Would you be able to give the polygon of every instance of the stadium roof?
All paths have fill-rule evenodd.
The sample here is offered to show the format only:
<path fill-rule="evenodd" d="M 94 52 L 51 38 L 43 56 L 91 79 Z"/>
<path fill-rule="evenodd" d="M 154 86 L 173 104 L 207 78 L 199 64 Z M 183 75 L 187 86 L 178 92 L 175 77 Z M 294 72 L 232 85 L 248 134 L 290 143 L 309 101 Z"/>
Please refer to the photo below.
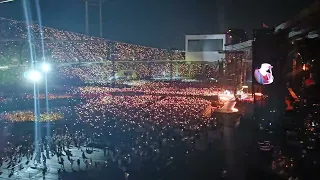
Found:
<path fill-rule="evenodd" d="M 314 38 L 319 37 L 320 31 L 320 2 L 316 1 L 318 2 L 313 3 L 310 7 L 301 11 L 298 15 L 287 21 L 275 27 L 275 33 L 278 33 L 282 31 L 286 31 L 288 34 L 288 38 L 292 39 L 299 38 L 305 36 L 308 38 Z M 226 48 L 227 51 L 234 50 L 244 50 L 250 48 L 252 45 L 252 40 L 248 40 L 248 41 L 236 44 L 231 45 L 227 45 Z"/>
<path fill-rule="evenodd" d="M 316 1 L 316 2 L 312 4 L 309 8 L 302 10 L 298 15 L 287 21 L 281 24 L 275 28 L 275 33 L 280 33 L 278 32 L 284 31 L 288 32 L 288 37 L 291 38 L 297 38 L 302 36 L 306 36 L 310 38 L 318 37 L 317 33 L 318 34 L 320 27 L 319 19 L 320 17 L 320 2 Z"/>
<path fill-rule="evenodd" d="M 231 51 L 232 49 L 232 51 L 243 50 L 247 50 L 251 48 L 252 44 L 252 41 L 254 40 L 249 40 L 247 41 L 236 44 L 228 45 L 227 44 L 226 49 L 227 51 Z"/>

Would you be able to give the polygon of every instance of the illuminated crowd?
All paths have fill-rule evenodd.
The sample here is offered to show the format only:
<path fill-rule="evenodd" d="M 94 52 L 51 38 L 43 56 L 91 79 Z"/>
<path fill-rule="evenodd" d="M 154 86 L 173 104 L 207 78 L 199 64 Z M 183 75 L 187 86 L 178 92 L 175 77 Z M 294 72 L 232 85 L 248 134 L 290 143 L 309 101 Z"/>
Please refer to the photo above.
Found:
<path fill-rule="evenodd" d="M 211 102 L 197 96 L 208 95 L 223 92 L 220 88 L 207 88 L 193 87 L 192 84 L 177 82 L 154 82 L 132 81 L 132 88 L 84 87 L 77 88 L 72 91 L 73 95 L 80 95 L 81 102 L 74 106 L 56 108 L 50 117 L 58 116 L 57 112 L 61 113 L 59 117 L 63 115 L 62 120 L 54 122 L 53 143 L 49 149 L 53 153 L 63 145 L 67 148 L 71 145 L 75 147 L 81 146 L 105 148 L 105 155 L 108 160 L 104 162 L 103 168 L 116 167 L 113 173 L 119 172 L 123 177 L 135 179 L 158 177 L 163 177 L 167 176 L 169 171 L 178 164 L 183 167 L 187 165 L 188 158 L 195 157 L 200 150 L 207 146 L 208 132 L 212 131 L 216 131 L 220 133 L 220 128 L 215 119 L 210 116 L 212 108 Z M 24 147 L 23 152 L 27 152 L 34 151 L 36 146 L 32 142 L 32 134 L 22 132 L 24 138 L 12 140 L 7 146 L 2 154 L 3 160 L 11 156 L 17 156 L 21 141 L 24 141 Z M 24 121 L 33 116 L 32 112 L 27 111 L 5 112 L 2 117 L 9 117 L 13 119 Z M 48 143 L 44 138 L 38 144 Z M 66 96 L 60 95 L 56 98 L 63 98 Z M 55 99 L 54 95 L 51 95 L 51 99 Z M 35 159 L 41 158 L 35 155 Z M 71 97 L 69 101 L 74 101 Z M 9 154 L 13 150 L 14 154 Z M 7 151 L 9 147 L 11 150 Z"/>
<path fill-rule="evenodd" d="M 87 95 L 94 94 L 104 94 L 114 92 L 143 92 L 144 94 L 155 95 L 163 95 L 186 96 L 212 96 L 226 93 L 225 92 L 225 89 L 217 87 L 210 87 L 206 86 L 202 87 L 192 87 L 192 83 L 172 82 L 158 82 L 134 81 L 129 84 L 133 86 L 129 88 L 121 88 L 101 87 L 89 86 L 81 87 L 74 89 L 74 93 L 78 93 Z"/>
<path fill-rule="evenodd" d="M 70 94 L 63 94 L 59 95 L 50 93 L 48 93 L 48 99 L 50 100 L 57 99 L 61 99 L 72 98 L 72 95 Z M 31 99 L 35 98 L 34 97 L 33 95 L 29 94 L 25 94 L 24 98 Z M 39 99 L 44 99 L 47 97 L 43 94 L 40 94 L 39 97 Z"/>
<path fill-rule="evenodd" d="M 16 122 L 24 122 L 35 121 L 36 118 L 35 117 L 34 112 L 30 111 L 19 111 L 15 112 L 9 112 L 1 114 L 0 115 L 0 119 L 9 120 L 7 121 Z M 59 113 L 43 113 L 39 115 L 39 118 L 40 122 L 53 121 L 59 120 L 63 119 L 63 114 Z"/>
<path fill-rule="evenodd" d="M 34 112 L 35 111 L 27 110 L 7 111 L 2 111 L 0 114 L 0 120 L 2 120 L 10 122 L 33 122 L 36 120 L 42 122 L 49 122 L 47 121 L 53 122 L 66 119 L 71 112 L 71 111 L 70 107 L 62 107 L 60 108 L 52 108 L 51 107 L 50 112 L 46 112 L 46 109 L 39 109 L 41 110 L 38 115 L 38 119 L 36 116 Z M 49 98 L 53 99 L 58 98 L 62 98 L 65 96 L 60 96 L 54 97 L 53 95 Z M 26 97 L 30 97 L 29 95 Z"/>
<path fill-rule="evenodd" d="M 107 59 L 107 58 L 119 61 L 124 60 L 181 60 L 185 58 L 181 51 L 177 51 L 162 49 L 141 46 L 113 41 L 107 40 L 102 38 L 92 37 L 77 33 L 59 30 L 47 27 L 42 27 L 42 31 L 39 25 L 35 24 L 30 25 L 30 37 L 35 40 L 34 42 L 36 53 L 42 54 L 41 51 L 42 42 L 39 40 L 43 39 L 45 54 L 49 57 L 51 61 L 58 62 L 62 62 L 101 61 Z M 10 40 L 8 39 L 13 39 L 17 41 L 8 41 L 4 44 L 0 43 L 5 49 L 1 50 L 0 54 L 7 55 L 11 53 L 15 57 L 19 56 L 20 51 L 16 51 L 16 48 L 20 48 L 23 43 L 20 39 L 28 39 L 27 23 L 2 18 L 0 18 L 0 38 Z M 23 53 L 28 53 L 27 47 Z"/>
<path fill-rule="evenodd" d="M 106 169 L 113 167 L 112 173 L 119 173 L 123 177 L 113 179 L 156 179 L 169 176 L 173 169 L 178 167 L 182 169 L 187 166 L 190 159 L 198 156 L 200 150 L 207 149 L 210 132 L 222 133 L 221 127 L 211 113 L 215 107 L 203 97 L 222 95 L 227 99 L 233 95 L 226 94 L 224 89 L 204 83 L 200 86 L 193 83 L 177 81 L 165 82 L 142 81 L 140 79 L 178 77 L 194 77 L 200 74 L 204 74 L 206 78 L 217 76 L 217 64 L 203 63 L 189 63 L 183 62 L 184 58 L 183 52 L 153 48 L 117 42 L 70 32 L 43 27 L 42 32 L 37 24 L 29 25 L 31 38 L 35 40 L 33 46 L 36 53 L 42 55 L 41 39 L 43 39 L 45 54 L 49 61 L 70 63 L 70 65 L 54 67 L 51 75 L 62 79 L 86 82 L 111 82 L 110 78 L 128 74 L 120 71 L 130 71 L 141 81 L 121 81 L 127 88 L 86 86 L 72 87 L 69 94 L 49 94 L 49 100 L 64 99 L 70 101 L 68 106 L 64 106 L 51 109 L 49 114 L 43 113 L 46 109 L 41 109 L 40 122 L 52 121 L 52 137 L 44 136 L 35 140 L 32 131 L 19 131 L 20 138 L 14 138 L 15 134 L 7 137 L 7 143 L 0 142 L 4 149 L 0 151 L 2 167 L 2 160 L 10 161 L 10 168 L 19 164 L 19 158 L 25 156 L 41 164 L 41 158 L 46 169 L 46 158 L 51 154 L 57 157 L 61 165 L 58 174 L 64 169 L 64 158 L 61 154 L 72 147 L 83 148 L 98 148 L 103 149 L 106 160 L 103 166 L 97 165 Z M 22 64 L 28 61 L 29 48 L 23 48 L 23 41 L 8 41 L 0 44 L 0 56 L 12 58 L 7 65 Z M 26 23 L 0 18 L 0 39 L 28 39 Z M 27 109 L 0 113 L 0 124 L 4 126 L 3 132 L 10 127 L 18 126 L 35 119 L 34 112 Z M 87 166 L 97 162 L 83 158 Z M 32 101 L 33 95 L 25 94 L 24 98 Z M 71 64 L 86 61 L 93 63 L 84 65 L 74 64 Z M 80 99 L 76 105 L 71 105 L 76 98 Z M 74 161 L 67 155 L 70 164 Z M 169 60 L 183 60 L 177 63 Z M 40 99 L 44 99 L 45 95 L 40 95 Z M 83 157 L 89 152 L 83 151 Z M 166 60 L 163 62 L 155 62 L 158 60 Z M 38 146 L 43 153 L 39 153 Z"/>
<path fill-rule="evenodd" d="M 112 62 L 107 62 L 103 64 L 94 64 L 82 66 L 79 65 L 67 66 L 57 68 L 58 76 L 64 79 L 77 79 L 86 82 L 94 81 L 97 82 L 106 82 L 110 81 L 113 76 L 119 77 L 139 79 L 154 78 L 192 78 L 200 74 L 204 74 L 206 78 L 218 77 L 217 64 L 215 63 L 205 63 L 189 64 L 185 62 L 178 63 L 174 63 L 166 62 L 150 63 L 136 62 L 116 62 L 113 66 Z M 131 75 L 125 75 L 125 72 L 134 73 L 136 77 L 134 77 Z"/>
<path fill-rule="evenodd" d="M 55 63 L 59 62 L 68 63 L 92 62 L 93 64 L 80 65 L 76 64 L 71 64 L 52 68 L 57 71 L 56 76 L 69 80 L 77 79 L 86 82 L 108 82 L 113 75 L 114 70 L 116 74 L 121 71 L 133 71 L 139 79 L 162 77 L 194 77 L 202 73 L 207 77 L 217 77 L 217 63 L 199 62 L 190 63 L 184 61 L 185 57 L 184 53 L 180 51 L 154 48 L 118 42 L 71 32 L 63 31 L 47 27 L 43 27 L 41 32 L 37 24 L 30 25 L 31 38 L 34 40 L 32 48 L 39 58 L 43 56 L 42 49 L 44 49 L 45 58 L 50 62 Z M 0 18 L 0 38 L 5 40 L 0 45 L 0 65 L 12 65 L 27 64 L 30 60 L 30 53 L 24 41 L 26 41 L 28 36 L 26 23 L 2 18 Z M 19 71 L 15 68 L 0 72 L 0 80 L 12 82 L 14 77 L 17 81 L 21 80 L 23 69 Z M 178 62 L 170 60 L 180 60 Z"/>

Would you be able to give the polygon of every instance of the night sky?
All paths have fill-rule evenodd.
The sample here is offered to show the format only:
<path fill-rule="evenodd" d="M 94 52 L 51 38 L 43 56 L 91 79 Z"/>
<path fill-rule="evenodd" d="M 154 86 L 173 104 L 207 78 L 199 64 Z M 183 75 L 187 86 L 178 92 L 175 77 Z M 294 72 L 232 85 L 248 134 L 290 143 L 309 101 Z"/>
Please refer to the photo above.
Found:
<path fill-rule="evenodd" d="M 104 37 L 108 39 L 148 46 L 163 48 L 171 48 L 184 49 L 184 35 L 189 34 L 213 34 L 229 28 L 242 28 L 248 31 L 249 35 L 253 28 L 261 27 L 263 22 L 269 26 L 275 26 L 298 14 L 300 10 L 311 4 L 313 0 L 225 0 L 107 0 L 103 5 L 103 19 Z M 82 0 L 40 0 L 42 20 L 43 25 L 59 29 L 83 33 L 85 32 L 85 26 L 84 3 Z M 17 20 L 25 20 L 21 0 L 15 2 L 0 4 L 0 16 Z M 90 17 L 90 35 L 99 36 L 99 11 L 97 7 L 89 7 Z M 31 3 L 31 7 L 34 21 L 37 21 L 35 4 Z M 32 2 L 36 0 L 30 0 Z"/>

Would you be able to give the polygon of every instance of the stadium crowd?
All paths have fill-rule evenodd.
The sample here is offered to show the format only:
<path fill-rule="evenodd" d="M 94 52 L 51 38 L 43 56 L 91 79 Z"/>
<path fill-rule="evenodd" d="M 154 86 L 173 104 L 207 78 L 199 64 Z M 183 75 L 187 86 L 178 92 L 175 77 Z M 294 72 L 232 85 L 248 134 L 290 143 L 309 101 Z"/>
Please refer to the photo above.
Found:
<path fill-rule="evenodd" d="M 31 37 L 34 41 L 34 47 L 38 54 L 42 56 L 42 39 L 45 49 L 45 55 L 49 57 L 52 62 L 62 62 L 101 61 L 106 59 L 110 59 L 118 61 L 125 60 L 180 60 L 184 59 L 183 53 L 181 51 L 177 51 L 154 48 L 141 46 L 107 40 L 102 38 L 92 37 L 81 34 L 44 27 L 40 28 L 39 24 L 29 24 Z M 27 25 L 26 23 L 3 18 L 0 18 L 0 38 L 6 40 L 5 43 L 0 43 L 3 50 L 1 50 L 1 54 L 5 56 L 8 55 L 15 55 L 17 57 L 21 51 L 21 47 L 27 39 L 28 35 Z M 28 53 L 26 49 L 24 53 Z"/>
<path fill-rule="evenodd" d="M 215 63 L 196 63 L 190 64 L 182 62 L 176 63 L 164 62 L 142 63 L 144 62 L 115 62 L 114 67 L 115 75 L 119 77 L 128 77 L 129 75 L 120 74 L 119 72 L 124 71 L 133 72 L 138 76 L 134 79 L 159 78 L 170 78 L 171 76 L 177 78 L 187 78 L 194 77 L 200 74 L 204 74 L 206 78 L 218 77 L 217 67 Z M 78 79 L 84 82 L 88 82 L 94 80 L 104 82 L 110 81 L 110 78 L 113 77 L 113 66 L 112 62 L 108 62 L 103 64 L 93 64 L 84 66 L 76 65 L 70 66 L 66 66 L 58 68 L 58 75 L 65 79 Z"/>
<path fill-rule="evenodd" d="M 94 80 L 97 82 L 106 82 L 112 77 L 114 68 L 115 73 L 124 70 L 134 71 L 141 80 L 150 77 L 167 77 L 171 76 L 178 77 L 193 77 L 199 74 L 205 74 L 206 77 L 212 77 L 217 76 L 217 63 L 189 63 L 182 61 L 185 59 L 183 51 L 170 50 L 147 47 L 118 42 L 71 32 L 63 31 L 51 28 L 43 27 L 41 31 L 38 24 L 30 24 L 31 36 L 33 40 L 33 48 L 37 57 L 42 57 L 44 54 L 47 61 L 54 63 L 71 63 L 92 62 L 93 64 L 80 65 L 76 64 L 71 64 L 67 66 L 59 66 L 52 68 L 57 71 L 56 75 L 66 79 L 78 79 L 86 82 Z M 27 27 L 27 23 L 12 20 L 0 17 L 0 39 L 3 39 L 0 43 L 0 66 L 9 65 L 24 65 L 30 62 L 30 54 L 29 49 L 26 43 L 28 35 Z M 24 68 L 16 68 L 5 70 L 0 72 L 0 78 L 1 82 L 13 82 L 12 77 L 15 77 L 15 81 L 21 80 Z M 158 60 L 169 60 L 166 62 L 155 62 Z M 170 60 L 180 60 L 180 62 L 175 62 L 171 63 Z M 41 53 L 42 49 L 44 49 L 45 53 Z"/>
<path fill-rule="evenodd" d="M 30 111 L 18 111 L 16 112 L 9 112 L 1 114 L 0 115 L 0 119 L 2 119 L 14 122 L 14 121 L 23 122 L 34 121 L 35 119 L 34 112 Z M 59 113 L 52 113 L 46 114 L 48 113 L 42 113 L 44 114 L 40 114 L 40 118 L 39 118 L 41 122 L 50 121 L 54 121 L 58 120 L 63 119 L 63 115 Z"/>
<path fill-rule="evenodd" d="M 213 141 L 223 137 L 222 128 L 210 114 L 213 108 L 211 102 L 200 97 L 223 94 L 225 90 L 215 87 L 199 86 L 192 83 L 170 82 L 156 82 L 130 81 L 130 87 L 126 88 L 84 86 L 71 89 L 71 93 L 60 95 L 49 94 L 50 102 L 57 99 L 66 99 L 70 101 L 81 100 L 75 105 L 71 104 L 51 109 L 52 114 L 42 114 L 40 118 L 43 126 L 49 121 L 52 126 L 51 137 L 44 133 L 36 140 L 33 131 L 23 131 L 26 121 L 32 120 L 34 116 L 31 110 L 17 110 L 9 112 L 1 112 L 0 117 L 1 132 L 7 137 L 0 141 L 1 148 L 0 169 L 9 171 L 9 176 L 14 175 L 16 171 L 20 171 L 32 160 L 35 165 L 42 164 L 44 177 L 48 172 L 48 165 L 47 160 L 56 156 L 61 167 L 56 171 L 61 178 L 66 166 L 70 164 L 73 170 L 75 161 L 80 169 L 80 165 L 85 164 L 86 169 L 104 170 L 111 179 L 177 179 L 181 178 L 188 179 L 188 173 L 177 173 L 189 168 L 197 169 L 191 162 L 199 158 L 200 154 L 211 146 Z M 67 66 L 56 66 L 51 73 L 62 79 L 86 82 L 109 82 L 113 74 L 125 70 L 135 71 L 139 79 L 150 77 L 192 77 L 203 73 L 208 77 L 216 76 L 216 64 L 175 62 L 170 64 L 170 60 L 183 60 L 185 55 L 180 51 L 173 51 L 128 44 L 45 27 L 41 31 L 37 24 L 30 25 L 34 51 L 41 56 L 41 39 L 43 39 L 47 61 L 71 63 Z M 28 48 L 24 48 L 26 40 L 28 36 L 26 23 L 0 18 L 0 38 L 4 40 L 0 45 L 0 57 L 2 65 L 23 64 L 29 61 Z M 104 161 L 99 161 L 88 158 L 89 154 L 94 154 L 93 148 L 103 149 L 104 153 Z M 23 74 L 17 70 L 8 69 L 0 73 L 0 78 L 6 79 L 13 74 L 20 74 L 20 80 Z M 79 149 L 82 153 L 82 161 L 70 152 L 74 149 Z M 84 61 L 94 63 L 85 65 L 71 64 Z M 27 94 L 23 97 L 32 102 L 32 96 Z M 157 60 L 168 60 L 168 62 L 154 62 Z M 27 158 L 27 164 L 22 163 L 23 158 Z M 18 128 L 18 132 L 9 130 Z M 45 98 L 41 94 L 40 99 Z"/>
<path fill-rule="evenodd" d="M 150 95 L 155 95 L 178 96 L 212 96 L 221 94 L 225 94 L 225 90 L 223 88 L 213 87 L 192 87 L 190 83 L 168 82 L 146 82 L 142 83 L 136 83 L 136 86 L 125 88 L 100 87 L 93 86 L 89 86 L 81 87 L 73 89 L 73 93 L 78 93 L 86 95 L 102 95 L 110 93 L 120 93 L 141 92 Z"/>
<path fill-rule="evenodd" d="M 63 120 L 51 122 L 54 124 L 51 138 L 45 137 L 34 143 L 32 131 L 20 132 L 21 139 L 8 137 L 4 149 L 1 153 L 3 169 L 7 169 L 12 174 L 23 169 L 25 164 L 21 165 L 21 158 L 28 158 L 28 163 L 43 164 L 45 177 L 48 168 L 46 163 L 48 159 L 57 156 L 61 166 L 58 170 L 59 177 L 64 175 L 63 170 L 67 165 L 77 163 L 79 167 L 82 163 L 89 169 L 102 170 L 109 173 L 108 176 L 118 179 L 145 179 L 162 178 L 173 179 L 178 176 L 183 176 L 175 173 L 177 169 L 181 170 L 188 167 L 192 167 L 191 161 L 211 143 L 207 140 L 211 138 L 213 133 L 217 137 L 222 137 L 220 127 L 214 119 L 203 114 L 206 109 L 211 109 L 211 102 L 201 98 L 191 96 L 208 93 L 211 89 L 183 89 L 179 91 L 185 85 L 177 83 L 173 85 L 169 83 L 142 82 L 136 82 L 136 87 L 120 89 L 116 88 L 86 87 L 79 88 L 72 93 L 81 95 L 81 102 L 74 107 L 62 108 Z M 95 153 L 90 148 L 103 148 L 105 161 L 99 161 L 86 158 L 89 154 Z M 72 148 L 80 148 L 83 152 L 81 161 L 70 153 Z M 132 95 L 111 95 L 115 92 L 124 93 L 131 89 Z M 8 126 L 14 122 L 0 121 Z M 176 93 L 163 93 L 167 91 L 174 91 L 174 87 Z M 59 112 L 59 108 L 55 108 L 55 112 Z M 190 97 L 185 94 L 190 92 Z M 157 88 L 163 86 L 163 90 Z M 140 94 L 143 90 L 146 94 Z M 36 147 L 40 148 L 38 153 Z M 60 154 L 67 154 L 66 157 Z M 219 88 L 214 91 L 219 92 Z"/>

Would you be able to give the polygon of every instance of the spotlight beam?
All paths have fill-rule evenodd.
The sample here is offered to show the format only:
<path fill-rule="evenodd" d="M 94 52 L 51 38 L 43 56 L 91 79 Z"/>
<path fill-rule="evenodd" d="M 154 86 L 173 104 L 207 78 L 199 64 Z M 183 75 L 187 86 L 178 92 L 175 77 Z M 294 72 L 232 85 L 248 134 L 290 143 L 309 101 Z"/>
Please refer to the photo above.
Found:
<path fill-rule="evenodd" d="M 41 69 L 44 73 L 48 73 L 50 70 L 51 69 L 49 64 L 47 63 L 43 63 L 41 67 Z"/>

